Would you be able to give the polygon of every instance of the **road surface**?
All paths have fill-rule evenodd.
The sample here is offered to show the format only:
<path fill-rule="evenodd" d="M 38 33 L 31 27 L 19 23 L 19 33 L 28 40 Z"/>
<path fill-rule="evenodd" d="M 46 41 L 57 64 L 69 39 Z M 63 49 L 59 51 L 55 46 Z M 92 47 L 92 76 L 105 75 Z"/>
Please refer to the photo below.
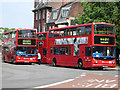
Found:
<path fill-rule="evenodd" d="M 53 67 L 47 64 L 40 64 L 42 65 L 35 64 L 31 65 L 27 64 L 18 64 L 2 63 L 2 88 L 36 88 L 34 89 L 43 88 L 63 88 L 92 88 L 101 88 L 105 87 L 112 88 L 118 88 L 118 71 L 113 71 L 89 69 L 79 69 L 71 67 Z"/>

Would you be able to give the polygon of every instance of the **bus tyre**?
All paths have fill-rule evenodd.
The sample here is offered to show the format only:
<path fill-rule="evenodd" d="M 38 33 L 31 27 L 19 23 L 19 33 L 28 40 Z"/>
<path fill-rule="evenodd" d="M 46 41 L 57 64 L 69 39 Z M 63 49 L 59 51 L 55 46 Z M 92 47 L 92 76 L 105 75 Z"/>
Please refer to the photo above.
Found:
<path fill-rule="evenodd" d="M 99 70 L 103 70 L 103 67 L 98 67 Z"/>
<path fill-rule="evenodd" d="M 5 58 L 4 56 L 2 61 L 5 63 Z"/>
<path fill-rule="evenodd" d="M 13 58 L 12 56 L 11 61 L 12 65 L 14 63 Z"/>
<path fill-rule="evenodd" d="M 56 67 L 56 59 L 54 58 L 52 62 L 52 66 Z"/>
<path fill-rule="evenodd" d="M 82 60 L 78 60 L 77 65 L 78 68 L 82 68 L 83 67 L 83 63 Z"/>

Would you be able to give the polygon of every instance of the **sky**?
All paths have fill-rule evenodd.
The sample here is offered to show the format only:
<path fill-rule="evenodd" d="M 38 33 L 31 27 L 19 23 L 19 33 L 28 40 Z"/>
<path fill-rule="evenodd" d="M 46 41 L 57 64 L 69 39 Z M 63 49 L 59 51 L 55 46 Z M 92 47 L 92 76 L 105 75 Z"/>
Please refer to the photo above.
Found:
<path fill-rule="evenodd" d="M 20 28 L 32 28 L 33 30 L 34 26 L 34 18 L 33 20 L 34 16 L 34 13 L 32 11 L 34 8 L 34 0 L 5 0 L 3 1 L 4 0 L 0 1 L 0 27 L 9 28 L 17 28 L 15 29 Z"/>

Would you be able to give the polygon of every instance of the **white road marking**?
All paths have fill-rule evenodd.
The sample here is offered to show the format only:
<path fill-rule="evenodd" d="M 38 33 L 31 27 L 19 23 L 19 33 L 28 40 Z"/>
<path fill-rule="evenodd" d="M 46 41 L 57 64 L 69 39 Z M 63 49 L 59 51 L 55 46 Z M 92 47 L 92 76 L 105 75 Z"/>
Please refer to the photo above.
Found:
<path fill-rule="evenodd" d="M 118 75 L 113 76 L 116 77 L 118 77 Z"/>
<path fill-rule="evenodd" d="M 101 86 L 103 84 L 100 84 L 96 86 L 94 87 L 97 88 Z"/>
<path fill-rule="evenodd" d="M 47 85 L 46 85 L 35 87 L 33 88 L 45 88 L 57 85 L 69 82 L 75 80 L 73 79 L 70 79 L 63 81 L 51 84 Z"/>
<path fill-rule="evenodd" d="M 113 84 L 110 88 L 115 88 L 113 87 L 117 86 L 117 84 Z"/>
<path fill-rule="evenodd" d="M 83 88 L 85 85 L 82 85 Z"/>
<path fill-rule="evenodd" d="M 117 80 L 106 80 L 106 83 L 108 83 L 116 81 Z"/>
<path fill-rule="evenodd" d="M 105 84 L 101 87 L 104 88 L 112 88 L 118 85 L 116 84 Z"/>
<path fill-rule="evenodd" d="M 85 87 L 93 86 L 92 85 L 94 84 L 90 84 Z"/>
<path fill-rule="evenodd" d="M 75 85 L 72 85 L 72 87 L 75 87 Z"/>
<path fill-rule="evenodd" d="M 85 76 L 85 74 L 82 74 L 81 77 Z"/>
<path fill-rule="evenodd" d="M 81 77 L 76 77 L 76 79 L 77 79 Z"/>

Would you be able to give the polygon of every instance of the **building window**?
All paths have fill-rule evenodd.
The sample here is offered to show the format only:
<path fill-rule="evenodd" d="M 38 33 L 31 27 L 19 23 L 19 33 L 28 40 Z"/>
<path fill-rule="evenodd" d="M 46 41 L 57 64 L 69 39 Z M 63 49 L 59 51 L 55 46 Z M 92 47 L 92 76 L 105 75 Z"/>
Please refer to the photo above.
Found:
<path fill-rule="evenodd" d="M 49 29 L 51 29 L 51 26 L 49 26 Z"/>
<path fill-rule="evenodd" d="M 54 28 L 54 26 L 51 27 Z"/>
<path fill-rule="evenodd" d="M 62 11 L 62 17 L 67 17 L 69 13 L 69 10 L 66 10 L 66 9 Z"/>
<path fill-rule="evenodd" d="M 45 8 L 43 11 L 43 19 L 45 19 Z"/>
<path fill-rule="evenodd" d="M 53 19 L 57 19 L 57 12 L 53 12 Z"/>
<path fill-rule="evenodd" d="M 41 32 L 41 26 L 39 24 L 39 31 L 37 32 Z"/>
<path fill-rule="evenodd" d="M 71 22 L 71 25 L 76 25 L 74 20 L 71 20 L 70 24 Z"/>
<path fill-rule="evenodd" d="M 39 18 L 41 21 L 41 10 L 39 14 Z"/>
<path fill-rule="evenodd" d="M 38 17 L 37 12 L 36 11 L 36 21 Z"/>

